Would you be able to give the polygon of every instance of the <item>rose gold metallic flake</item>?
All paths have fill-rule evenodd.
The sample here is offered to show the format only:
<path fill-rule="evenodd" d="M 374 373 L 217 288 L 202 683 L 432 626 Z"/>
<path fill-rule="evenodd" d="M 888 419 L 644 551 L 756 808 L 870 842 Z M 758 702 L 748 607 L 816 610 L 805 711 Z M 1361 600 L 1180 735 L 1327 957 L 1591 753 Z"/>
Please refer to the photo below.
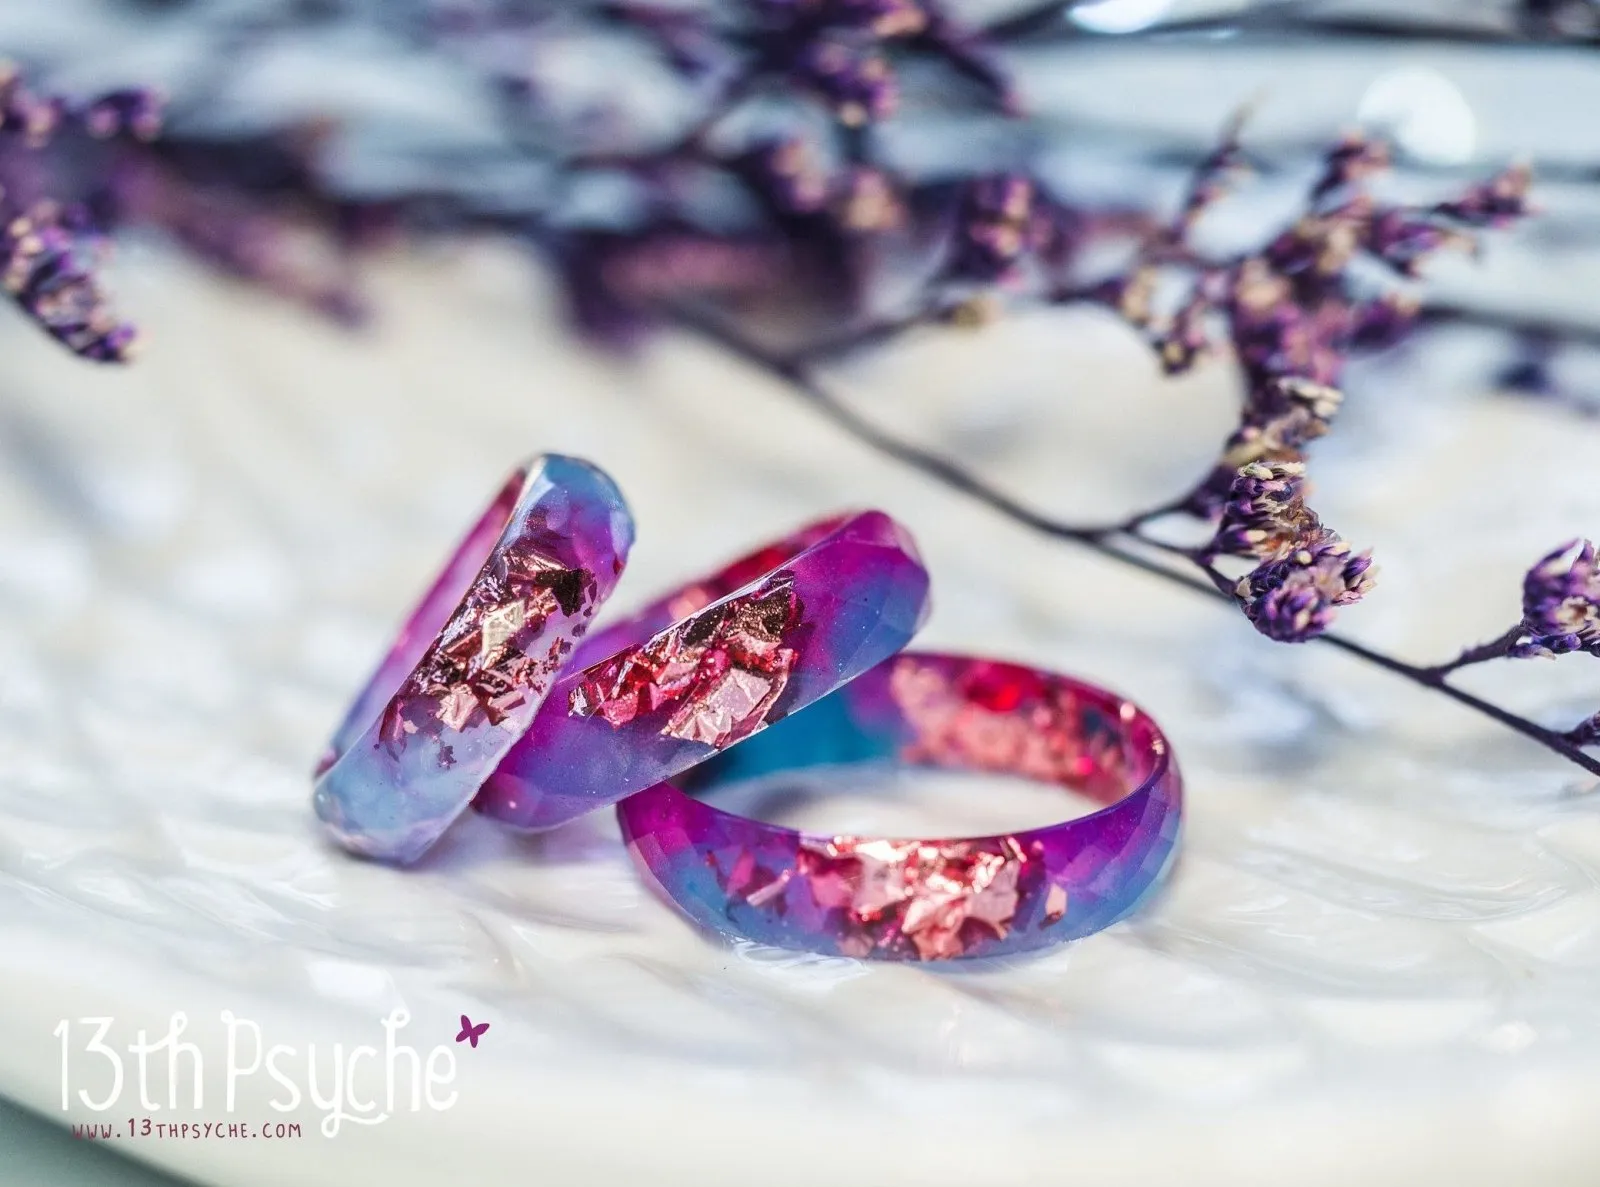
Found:
<path fill-rule="evenodd" d="M 432 733 L 461 732 L 481 719 L 497 726 L 531 695 L 541 693 L 571 645 L 559 639 L 532 656 L 524 652 L 524 640 L 535 638 L 553 613 L 576 613 L 587 598 L 592 577 L 527 548 L 507 550 L 498 572 L 482 574 L 478 588 L 445 628 L 389 704 L 380 735 L 393 745 L 418 732 Z"/>
<path fill-rule="evenodd" d="M 908 762 L 1001 772 L 1082 789 L 1098 798 L 1115 795 L 1125 782 L 1125 763 L 1117 722 L 1107 720 L 1099 731 L 1085 728 L 1086 714 L 1068 688 L 1039 685 L 1039 702 L 1029 714 L 1017 714 L 1004 698 L 991 705 L 983 704 L 983 691 L 954 683 L 936 668 L 897 660 L 890 676 L 891 693 L 914 732 L 914 740 L 906 746 L 903 757 Z M 998 689 L 995 696 L 1015 695 L 1008 689 Z"/>
<path fill-rule="evenodd" d="M 764 727 L 787 682 L 798 653 L 783 644 L 786 634 L 799 623 L 802 609 L 795 593 L 792 573 L 779 572 L 751 594 L 713 605 L 592 669 L 570 694 L 569 713 L 581 717 L 598 716 L 616 729 L 669 706 L 673 711 L 659 729 L 663 735 L 698 742 L 720 749 Z"/>
<path fill-rule="evenodd" d="M 845 909 L 846 941 L 865 952 L 906 936 L 923 960 L 961 956 L 967 945 L 965 930 L 970 922 L 1003 939 L 1019 906 L 1018 880 L 1025 858 L 1014 844 L 1004 843 L 998 852 L 968 841 L 942 842 L 867 840 L 843 836 L 801 848 L 798 873 L 807 879 L 818 907 Z"/>

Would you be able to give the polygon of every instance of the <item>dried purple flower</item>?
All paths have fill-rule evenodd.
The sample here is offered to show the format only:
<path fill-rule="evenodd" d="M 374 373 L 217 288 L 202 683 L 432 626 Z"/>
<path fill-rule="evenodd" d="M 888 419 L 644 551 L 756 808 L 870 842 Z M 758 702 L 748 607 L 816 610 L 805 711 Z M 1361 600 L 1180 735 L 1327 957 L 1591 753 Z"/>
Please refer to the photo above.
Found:
<path fill-rule="evenodd" d="M 1241 468 L 1257 462 L 1298 464 L 1305 460 L 1305 446 L 1327 433 L 1344 397 L 1338 389 L 1296 375 L 1266 380 L 1261 386 L 1250 391 L 1241 415 L 1241 424 L 1229 438 L 1215 467 L 1187 498 L 1184 509 L 1203 518 L 1215 517 L 1229 495 Z"/>
<path fill-rule="evenodd" d="M 898 85 L 889 61 L 874 42 L 864 38 L 829 34 L 807 45 L 798 56 L 795 67 L 796 80 L 828 104 L 839 121 L 849 127 L 858 127 L 892 116 L 898 104 Z"/>
<path fill-rule="evenodd" d="M 1435 213 L 1471 227 L 1484 228 L 1501 228 L 1531 213 L 1528 195 L 1532 179 L 1532 169 L 1523 163 L 1505 170 L 1487 181 L 1471 186 L 1460 198 L 1434 206 Z"/>
<path fill-rule="evenodd" d="M 0 62 L 0 280 L 22 312 L 82 357 L 95 361 L 120 362 L 129 356 L 137 334 L 111 312 L 97 272 L 109 253 L 109 245 L 83 203 L 55 198 L 61 179 L 83 171 L 82 163 L 66 168 L 57 141 L 72 133 L 103 139 L 116 136 L 148 137 L 159 131 L 160 102 L 153 92 L 133 89 L 112 92 L 79 107 L 59 96 L 39 94 L 27 88 L 16 68 Z"/>
<path fill-rule="evenodd" d="M 1279 386 L 1284 409 L 1252 442 L 1266 454 L 1288 455 L 1248 462 L 1237 469 L 1218 508 L 1214 538 L 1195 556 L 1210 572 L 1217 556 L 1248 557 L 1262 562 L 1234 586 L 1234 593 L 1259 631 L 1279 641 L 1300 642 L 1326 631 L 1336 608 L 1359 600 L 1372 586 L 1370 553 L 1351 555 L 1350 546 L 1318 518 L 1305 502 L 1305 467 L 1298 454 L 1299 442 L 1324 430 L 1339 401 L 1339 392 L 1302 381 L 1286 381 Z"/>
<path fill-rule="evenodd" d="M 1567 740 L 1578 746 L 1586 746 L 1600 744 L 1600 713 L 1597 713 L 1566 732 L 1564 736 Z"/>
<path fill-rule="evenodd" d="M 1319 520 L 1304 502 L 1304 465 L 1299 462 L 1255 462 L 1239 468 L 1222 508 L 1216 533 L 1202 553 L 1207 560 L 1219 555 L 1252 557 L 1265 560 L 1287 556 L 1322 529 Z"/>
<path fill-rule="evenodd" d="M 107 250 L 104 240 L 87 228 L 79 216 L 48 200 L 8 219 L 0 236 L 0 280 L 21 309 L 56 339 L 84 358 L 102 362 L 123 362 L 130 356 L 137 335 L 133 327 L 115 318 L 100 287 L 96 271 Z"/>
<path fill-rule="evenodd" d="M 1360 132 L 1349 132 L 1325 154 L 1322 173 L 1309 195 L 1313 203 L 1319 203 L 1331 195 L 1363 184 L 1372 177 L 1389 169 L 1392 163 L 1391 147 L 1385 141 L 1372 139 Z"/>
<path fill-rule="evenodd" d="M 1512 170 L 1474 188 L 1458 201 L 1421 209 L 1380 205 L 1361 187 L 1391 161 L 1386 144 L 1356 136 L 1347 137 L 1326 154 L 1322 171 L 1309 196 L 1306 212 L 1258 249 L 1214 263 L 1186 242 L 1194 222 L 1225 190 L 1225 175 L 1242 164 L 1235 122 L 1217 149 L 1197 167 L 1178 217 L 1163 232 L 1148 236 L 1128 272 L 1098 287 L 1095 296 L 1149 335 L 1167 373 L 1186 371 L 1210 347 L 1208 328 L 1222 320 L 1245 379 L 1240 421 L 1214 469 L 1177 507 L 1202 519 L 1217 516 L 1240 466 L 1256 461 L 1300 461 L 1305 444 L 1326 432 L 1339 398 L 1337 386 L 1352 348 L 1389 345 L 1416 323 L 1417 301 L 1404 291 L 1373 292 L 1353 267 L 1363 256 L 1410 277 L 1432 253 L 1470 240 L 1461 227 L 1496 224 L 1526 212 L 1527 171 Z M 1187 279 L 1189 292 L 1165 325 L 1154 314 L 1152 298 L 1163 281 Z"/>
<path fill-rule="evenodd" d="M 930 16 L 925 6 L 917 0 L 833 0 L 831 7 L 834 18 L 839 24 L 862 28 L 881 38 L 890 38 L 912 36 L 923 33 L 930 25 Z"/>
<path fill-rule="evenodd" d="M 29 149 L 42 149 L 64 128 L 78 126 L 96 140 L 126 135 L 145 142 L 154 138 L 161 130 L 165 99 L 157 92 L 147 88 L 126 88 L 108 92 L 78 106 L 62 96 L 36 93 L 27 87 L 15 65 L 0 60 L 0 133 L 18 135 Z"/>
<path fill-rule="evenodd" d="M 927 6 L 917 0 L 758 0 L 756 5 L 768 19 L 786 30 L 808 32 L 823 29 L 848 29 L 886 39 L 919 35 L 928 29 L 931 17 Z"/>
<path fill-rule="evenodd" d="M 796 137 L 761 144 L 738 160 L 735 166 L 776 214 L 788 219 L 824 219 L 830 231 L 849 236 L 864 236 L 897 229 L 905 224 L 909 213 L 895 181 L 886 171 L 869 165 L 850 165 L 835 176 L 827 170 L 809 139 Z M 805 238 L 812 228 L 795 228 L 798 237 Z"/>
<path fill-rule="evenodd" d="M 68 109 L 67 103 L 60 97 L 37 94 L 26 87 L 17 68 L 9 62 L 0 61 L 0 133 L 18 136 L 29 148 L 40 148 L 47 144 L 61 124 Z"/>
<path fill-rule="evenodd" d="M 871 166 L 858 165 L 848 168 L 836 188 L 833 203 L 835 219 L 842 230 L 851 235 L 871 235 L 899 229 L 907 219 L 906 208 L 895 182 L 885 171 Z"/>
<path fill-rule="evenodd" d="M 832 181 L 812 142 L 801 136 L 762 143 L 745 155 L 741 165 L 743 171 L 779 212 L 788 215 L 813 215 L 825 209 L 831 196 Z"/>
<path fill-rule="evenodd" d="M 1011 173 L 980 178 L 967 184 L 959 205 L 949 274 L 954 278 L 988 283 L 1015 280 L 1028 260 L 1035 257 L 1054 263 L 1068 251 L 1076 232 L 1072 216 L 1042 192 L 1035 181 L 1026 175 Z"/>
<path fill-rule="evenodd" d="M 1261 256 L 1279 275 L 1313 283 L 1330 280 L 1344 273 L 1363 246 L 1362 232 L 1371 217 L 1371 203 L 1363 194 L 1326 212 L 1305 214 L 1291 227 L 1269 243 Z"/>
<path fill-rule="evenodd" d="M 1298 461 L 1304 457 L 1304 448 L 1309 442 L 1325 435 L 1342 404 L 1343 394 L 1339 389 L 1298 376 L 1287 376 L 1270 381 L 1253 394 L 1242 424 L 1228 443 L 1221 463 L 1232 469 L 1257 460 L 1278 461 Z"/>
<path fill-rule="evenodd" d="M 1347 305 L 1318 296 L 1308 299 L 1302 296 L 1303 285 L 1277 269 L 1266 256 L 1250 256 L 1237 263 L 1226 281 L 1226 296 L 1220 305 L 1227 314 L 1235 351 L 1246 374 L 1247 391 L 1258 391 L 1285 375 L 1301 376 L 1325 384 L 1337 384 L 1341 375 L 1349 311 Z"/>
<path fill-rule="evenodd" d="M 1568 542 L 1539 561 L 1527 573 L 1524 581 L 1522 635 L 1508 653 L 1518 657 L 1565 654 L 1581 650 L 1600 656 L 1600 567 L 1597 563 L 1595 544 L 1585 538 Z"/>
<path fill-rule="evenodd" d="M 1147 329 L 1155 322 L 1153 306 L 1159 271 L 1155 266 L 1146 264 L 1132 268 L 1125 273 L 1102 282 L 1098 287 L 1094 296 L 1135 328 Z"/>
<path fill-rule="evenodd" d="M 140 141 L 153 141 L 162 129 L 165 101 L 156 91 L 140 88 L 128 88 L 107 93 L 90 102 L 81 112 L 81 122 L 88 133 L 99 140 L 126 134 Z"/>
<path fill-rule="evenodd" d="M 1446 248 L 1471 249 L 1475 243 L 1471 236 L 1405 209 L 1397 208 L 1380 212 L 1367 221 L 1362 245 L 1376 258 L 1403 276 L 1416 277 L 1423 262 Z"/>
<path fill-rule="evenodd" d="M 1352 554 L 1349 544 L 1334 533 L 1325 529 L 1290 554 L 1264 563 L 1236 583 L 1235 592 L 1248 618 L 1260 633 L 1280 642 L 1305 642 L 1325 632 L 1333 621 L 1337 608 L 1360 600 L 1372 588 L 1374 577 L 1370 553 Z"/>
<path fill-rule="evenodd" d="M 1421 304 L 1417 296 L 1402 290 L 1396 290 L 1360 304 L 1355 308 L 1350 331 L 1350 345 L 1379 349 L 1395 344 L 1416 326 Z"/>

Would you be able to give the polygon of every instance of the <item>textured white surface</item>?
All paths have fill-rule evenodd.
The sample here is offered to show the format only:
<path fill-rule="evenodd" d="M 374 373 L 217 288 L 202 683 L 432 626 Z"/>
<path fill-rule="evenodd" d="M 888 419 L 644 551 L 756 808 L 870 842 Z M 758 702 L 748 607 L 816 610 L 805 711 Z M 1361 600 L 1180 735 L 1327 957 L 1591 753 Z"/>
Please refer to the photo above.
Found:
<path fill-rule="evenodd" d="M 126 373 L 89 370 L 17 325 L 5 327 L 0 430 L 0 1094 L 59 1117 L 58 1019 L 111 1014 L 123 1039 L 182 1008 L 215 1067 L 225 1008 L 292 1042 L 372 1042 L 380 1015 L 405 1003 L 416 1045 L 450 1041 L 462 1011 L 493 1024 L 477 1052 L 461 1049 L 458 1105 L 321 1138 L 311 1109 L 298 1142 L 122 1142 L 123 1151 L 217 1184 L 423 1183 L 450 1172 L 483 1184 L 837 1182 L 1345 1184 L 1589 1183 L 1600 1160 L 1600 803 L 1574 773 L 1486 723 L 1317 648 L 1277 649 L 1219 608 L 1009 526 L 852 446 L 767 381 L 683 341 L 663 342 L 632 368 L 603 363 L 572 348 L 510 253 L 470 248 L 383 266 L 378 329 L 355 340 L 153 255 L 126 269 L 125 301 L 152 331 L 147 359 Z M 587 455 L 611 469 L 636 507 L 641 540 L 618 600 L 630 603 L 802 518 L 846 504 L 878 504 L 907 520 L 924 545 L 940 603 L 925 642 L 1050 662 L 1121 688 L 1163 719 L 1190 779 L 1187 849 L 1169 892 L 1138 920 L 1038 960 L 958 970 L 866 966 L 707 942 L 639 890 L 607 817 L 527 841 L 470 819 L 422 868 L 402 873 L 350 861 L 320 842 L 308 805 L 307 766 L 408 599 L 514 458 L 547 448 Z M 1498 629 L 1515 613 L 1518 573 L 1545 547 L 1600 523 L 1600 489 L 1586 479 L 1599 429 L 1551 413 L 1369 377 L 1319 464 L 1320 510 L 1351 540 L 1376 545 L 1385 575 L 1373 599 L 1345 616 L 1353 633 L 1419 658 Z M 1213 449 L 1229 414 L 1226 371 L 1161 385 L 1142 347 L 1098 317 L 1058 315 L 900 347 L 847 379 L 878 414 L 951 444 L 1046 505 L 1096 515 L 1177 489 Z M 978 830 L 1047 801 L 955 802 L 941 790 L 872 816 L 858 799 L 807 805 L 812 823 Z M 1593 664 L 1576 660 L 1481 675 L 1532 710 L 1573 719 L 1597 701 Z M 265 1088 L 239 1114 L 264 1117 Z"/>

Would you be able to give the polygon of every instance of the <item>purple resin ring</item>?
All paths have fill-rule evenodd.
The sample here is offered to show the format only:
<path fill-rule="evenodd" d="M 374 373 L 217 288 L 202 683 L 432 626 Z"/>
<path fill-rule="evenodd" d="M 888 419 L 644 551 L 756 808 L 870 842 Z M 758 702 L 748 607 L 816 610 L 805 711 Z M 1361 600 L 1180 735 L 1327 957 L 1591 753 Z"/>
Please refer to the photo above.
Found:
<path fill-rule="evenodd" d="M 1174 853 L 1180 824 L 1181 778 L 1166 738 L 1145 712 L 1109 692 L 1068 678 L 998 661 L 909 652 L 892 659 L 754 740 L 695 769 L 683 785 L 699 791 L 757 776 L 817 765 L 882 761 L 1013 774 L 1074 788 L 1108 805 L 1086 817 L 1018 833 L 953 840 L 893 840 L 807 834 L 723 812 L 664 782 L 621 803 L 618 813 L 626 843 L 647 878 L 690 919 L 714 931 L 787 948 L 872 959 L 939 960 L 1019 953 L 1093 933 L 1127 914 L 1158 884 Z"/>
<path fill-rule="evenodd" d="M 647 607 L 641 612 L 586 639 L 540 711 L 485 784 L 474 806 L 505 823 L 529 829 L 549 828 L 681 773 L 845 684 L 901 650 L 920 626 L 927 611 L 928 577 L 908 532 L 882 512 L 868 511 L 821 521 Z"/>
<path fill-rule="evenodd" d="M 317 769 L 314 808 L 338 842 L 351 851 L 385 860 L 408 863 L 423 854 L 466 807 L 486 777 L 526 729 L 601 602 L 613 591 L 633 541 L 633 524 L 625 502 L 610 478 L 587 462 L 547 454 L 518 468 L 457 550 L 341 723 Z"/>

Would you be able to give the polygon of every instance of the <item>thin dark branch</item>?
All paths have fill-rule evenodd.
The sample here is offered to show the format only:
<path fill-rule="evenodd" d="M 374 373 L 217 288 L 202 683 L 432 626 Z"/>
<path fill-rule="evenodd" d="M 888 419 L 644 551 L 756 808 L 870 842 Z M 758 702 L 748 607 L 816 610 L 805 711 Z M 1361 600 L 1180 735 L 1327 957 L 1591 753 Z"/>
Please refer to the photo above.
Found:
<path fill-rule="evenodd" d="M 1219 601 L 1233 602 L 1221 583 L 1204 581 L 1144 554 L 1150 547 L 1186 557 L 1188 551 L 1116 528 L 1076 525 L 1048 516 L 1007 495 L 952 460 L 903 439 L 873 424 L 833 394 L 801 361 L 765 350 L 716 318 L 682 307 L 672 310 L 676 321 L 734 356 L 781 379 L 812 407 L 861 443 L 982 504 L 1014 522 L 1046 536 L 1079 544 L 1101 555 Z M 1330 631 L 1315 640 L 1439 693 L 1483 714 L 1565 758 L 1594 775 L 1600 776 L 1600 758 L 1592 757 L 1563 734 L 1540 725 L 1447 682 L 1448 669 L 1417 666 Z"/>
<path fill-rule="evenodd" d="M 1447 662 L 1426 669 L 1430 674 L 1443 677 L 1463 668 L 1507 656 L 1510 650 L 1527 633 L 1520 622 L 1492 641 L 1464 649 L 1457 657 Z"/>

